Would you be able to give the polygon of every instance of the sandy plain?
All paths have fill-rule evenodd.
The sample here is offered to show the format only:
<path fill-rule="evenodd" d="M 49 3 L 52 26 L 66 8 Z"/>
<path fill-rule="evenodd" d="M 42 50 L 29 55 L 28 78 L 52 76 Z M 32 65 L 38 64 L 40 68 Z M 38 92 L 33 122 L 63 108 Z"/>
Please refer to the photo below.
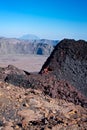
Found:
<path fill-rule="evenodd" d="M 48 56 L 38 55 L 23 54 L 19 54 L 13 55 L 15 54 L 11 54 L 9 55 L 0 55 L 0 67 L 6 67 L 10 64 L 11 65 L 13 65 L 23 70 L 25 70 L 29 72 L 39 72 L 42 66 L 46 60 Z"/>

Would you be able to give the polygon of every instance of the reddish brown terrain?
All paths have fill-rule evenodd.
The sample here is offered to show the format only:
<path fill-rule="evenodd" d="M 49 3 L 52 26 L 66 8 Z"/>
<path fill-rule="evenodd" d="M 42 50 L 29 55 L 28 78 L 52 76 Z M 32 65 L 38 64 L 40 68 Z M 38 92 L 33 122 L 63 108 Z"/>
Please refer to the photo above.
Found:
<path fill-rule="evenodd" d="M 46 95 L 40 90 L 32 89 L 30 88 L 26 89 L 22 87 L 14 86 L 10 84 L 2 82 L 0 82 L 0 129 L 3 130 L 66 130 L 86 130 L 87 128 L 87 109 L 83 107 L 80 106 L 82 105 L 75 105 L 74 103 L 63 100 L 59 98 L 51 98 L 50 96 Z"/>
<path fill-rule="evenodd" d="M 87 99 L 86 94 L 87 96 L 87 86 L 86 82 L 87 78 L 87 70 L 86 72 L 87 66 L 87 43 L 84 41 L 77 41 L 64 39 L 63 41 L 62 41 L 57 45 L 52 53 L 43 66 L 39 74 L 30 74 L 29 72 L 19 69 L 14 66 L 10 65 L 9 66 L 4 68 L 0 67 L 0 122 L 0 129 L 3 130 L 87 130 Z"/>

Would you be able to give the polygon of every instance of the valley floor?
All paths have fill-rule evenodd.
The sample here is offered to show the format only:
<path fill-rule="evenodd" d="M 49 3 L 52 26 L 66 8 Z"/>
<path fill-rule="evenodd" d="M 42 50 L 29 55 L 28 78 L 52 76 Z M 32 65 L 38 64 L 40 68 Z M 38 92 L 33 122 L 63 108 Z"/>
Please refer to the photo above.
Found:
<path fill-rule="evenodd" d="M 12 54 L 14 55 L 10 54 L 12 55 L 0 55 L 0 67 L 5 67 L 9 65 L 10 64 L 15 66 L 21 69 L 31 72 L 39 72 L 42 66 L 46 60 L 48 56 L 38 55 L 23 54 L 18 54 L 16 55 Z"/>

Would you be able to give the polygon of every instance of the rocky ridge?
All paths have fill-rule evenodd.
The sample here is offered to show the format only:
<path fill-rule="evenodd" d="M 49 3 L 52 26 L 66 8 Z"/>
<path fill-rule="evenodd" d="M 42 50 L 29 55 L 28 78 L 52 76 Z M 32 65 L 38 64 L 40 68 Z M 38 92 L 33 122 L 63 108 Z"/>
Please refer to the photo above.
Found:
<path fill-rule="evenodd" d="M 80 91 L 86 96 L 87 96 L 87 42 L 82 40 L 77 41 L 73 40 L 66 39 L 62 40 L 59 44 L 57 44 L 55 48 L 43 66 L 40 72 L 41 73 L 45 72 L 43 71 L 47 69 L 48 69 L 48 71 L 54 75 L 59 79 L 61 80 L 65 80 L 69 82 L 69 83 Z"/>
<path fill-rule="evenodd" d="M 51 40 L 47 40 L 43 39 L 45 40 L 40 39 L 38 40 L 39 39 L 35 40 L 25 40 L 13 38 L 0 38 L 0 52 L 1 56 L 3 54 L 33 54 L 46 55 L 50 55 L 54 47 L 53 48 L 53 44 L 57 43 L 57 41 Z"/>

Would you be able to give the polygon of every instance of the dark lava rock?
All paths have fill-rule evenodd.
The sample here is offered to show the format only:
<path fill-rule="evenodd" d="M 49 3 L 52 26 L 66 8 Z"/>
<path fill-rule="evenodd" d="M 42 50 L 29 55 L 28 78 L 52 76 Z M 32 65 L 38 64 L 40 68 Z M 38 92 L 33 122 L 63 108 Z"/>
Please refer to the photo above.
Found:
<path fill-rule="evenodd" d="M 28 77 L 24 75 L 10 74 L 8 75 L 7 75 L 4 81 L 8 83 L 13 84 L 13 85 L 22 87 L 22 86 L 26 88 L 29 88 L 30 86 L 30 84 L 27 78 Z"/>
<path fill-rule="evenodd" d="M 24 76 L 25 77 L 29 75 L 30 75 L 30 73 L 26 71 L 24 71 L 20 69 L 19 69 L 16 67 L 12 65 L 8 65 L 8 67 L 2 68 L 0 66 L 0 80 L 6 80 L 6 82 L 10 74 L 11 75 L 18 75 L 23 77 Z"/>
<path fill-rule="evenodd" d="M 68 81 L 71 85 L 78 89 L 82 93 L 86 96 L 87 96 L 87 42 L 86 42 L 82 40 L 80 40 L 78 41 L 65 39 L 63 40 L 58 44 L 56 46 L 52 53 L 45 63 L 42 67 L 41 71 L 39 72 L 41 73 L 45 73 L 45 72 L 49 73 L 49 72 L 56 76 L 59 79 Z"/>
<path fill-rule="evenodd" d="M 28 88 L 32 85 L 29 83 L 28 76 L 31 74 L 29 72 L 19 69 L 16 67 L 12 65 L 8 65 L 8 67 L 4 68 L 0 68 L 0 80 L 3 81 L 7 82 L 8 83 L 13 84 L 13 85 L 22 87 L 22 86 L 26 88 Z"/>

